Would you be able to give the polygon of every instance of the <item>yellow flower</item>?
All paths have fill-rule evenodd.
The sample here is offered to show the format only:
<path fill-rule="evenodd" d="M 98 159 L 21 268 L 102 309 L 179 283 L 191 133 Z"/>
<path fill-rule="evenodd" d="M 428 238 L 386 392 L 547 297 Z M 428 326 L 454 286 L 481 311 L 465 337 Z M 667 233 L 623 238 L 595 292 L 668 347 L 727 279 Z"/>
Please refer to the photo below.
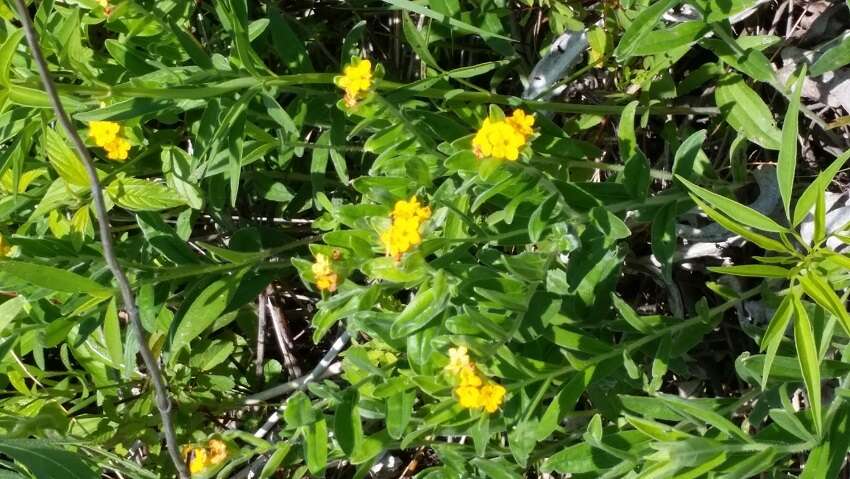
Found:
<path fill-rule="evenodd" d="M 480 392 L 478 388 L 469 386 L 461 386 L 455 389 L 455 393 L 457 396 L 459 404 L 464 408 L 473 409 L 480 407 Z"/>
<path fill-rule="evenodd" d="M 101 147 L 104 147 L 117 139 L 120 129 L 120 125 L 117 123 L 109 121 L 93 121 L 89 123 L 89 136 L 94 140 L 95 144 Z"/>
<path fill-rule="evenodd" d="M 431 217 L 431 211 L 430 207 L 423 207 L 414 195 L 410 200 L 400 200 L 395 205 L 392 214 L 391 214 L 394 219 L 414 218 L 420 221 L 423 221 Z"/>
<path fill-rule="evenodd" d="M 183 455 L 186 459 L 190 473 L 194 475 L 199 473 L 206 469 L 208 460 L 207 451 L 205 448 L 199 447 L 184 446 L 183 451 Z"/>
<path fill-rule="evenodd" d="M 491 383 L 480 388 L 479 393 L 479 398 L 480 404 L 488 413 L 492 413 L 498 410 L 502 403 L 506 393 L 505 388 L 499 384 Z"/>
<path fill-rule="evenodd" d="M 474 364 L 469 364 L 462 368 L 458 375 L 459 384 L 463 387 L 479 387 L 483 384 L 483 380 L 477 371 Z"/>
<path fill-rule="evenodd" d="M 504 399 L 506 392 L 505 388 L 499 384 L 491 382 L 479 373 L 474 362 L 469 359 L 467 348 L 462 346 L 457 348 L 451 348 L 449 351 L 450 363 L 446 366 L 445 371 L 455 376 L 457 386 L 454 391 L 459 403 L 463 408 L 472 409 L 478 409 L 482 408 L 488 413 L 492 413 L 498 410 Z"/>
<path fill-rule="evenodd" d="M 11 253 L 12 247 L 8 242 L 3 235 L 0 235 L 0 257 L 6 257 L 10 255 Z"/>
<path fill-rule="evenodd" d="M 333 292 L 337 289 L 338 279 L 338 275 L 333 269 L 329 259 L 326 255 L 320 253 L 316 255 L 316 261 L 312 266 L 312 270 L 315 279 L 316 285 L 320 290 Z"/>
<path fill-rule="evenodd" d="M 489 157 L 514 161 L 518 159 L 520 150 L 525 144 L 526 138 L 512 126 L 504 121 L 497 121 L 493 122 L 488 118 L 483 121 L 482 126 L 475 135 L 472 142 L 475 155 L 480 158 Z"/>
<path fill-rule="evenodd" d="M 511 117 L 506 118 L 506 123 L 508 124 L 524 137 L 527 138 L 533 134 L 533 127 L 535 120 L 534 116 L 526 114 L 523 110 L 518 110 L 514 111 Z"/>
<path fill-rule="evenodd" d="M 380 239 L 388 255 L 400 260 L 401 256 L 415 246 L 422 242 L 420 231 L 421 224 L 430 217 L 431 213 L 430 207 L 422 207 L 415 196 L 408 200 L 401 200 L 396 203 L 391 214 L 392 222 L 391 227 L 380 234 Z"/>
<path fill-rule="evenodd" d="M 130 143 L 125 138 L 117 137 L 111 142 L 102 147 L 107 151 L 107 158 L 112 160 L 123 161 L 128 158 L 128 153 L 131 147 Z"/>
<path fill-rule="evenodd" d="M 208 443 L 207 447 L 209 454 L 207 461 L 209 465 L 216 465 L 224 461 L 228 455 L 227 445 L 223 441 L 216 439 L 211 439 Z"/>
<path fill-rule="evenodd" d="M 355 105 L 360 98 L 371 88 L 373 81 L 373 77 L 371 69 L 372 65 L 369 59 L 360 59 L 346 66 L 343 71 L 343 76 L 339 78 L 338 83 L 339 87 L 345 91 L 345 95 L 344 99 L 347 106 L 351 107 Z"/>
<path fill-rule="evenodd" d="M 184 446 L 181 451 L 187 463 L 189 470 L 192 475 L 198 474 L 213 466 L 220 464 L 228 457 L 228 449 L 226 443 L 217 439 L 211 439 L 205 447 L 196 447 L 188 445 Z"/>
<path fill-rule="evenodd" d="M 452 375 L 459 375 L 463 369 L 470 365 L 470 359 L 468 355 L 468 350 L 464 345 L 456 348 L 450 348 L 448 352 L 450 360 L 448 365 L 445 367 L 445 371 Z"/>

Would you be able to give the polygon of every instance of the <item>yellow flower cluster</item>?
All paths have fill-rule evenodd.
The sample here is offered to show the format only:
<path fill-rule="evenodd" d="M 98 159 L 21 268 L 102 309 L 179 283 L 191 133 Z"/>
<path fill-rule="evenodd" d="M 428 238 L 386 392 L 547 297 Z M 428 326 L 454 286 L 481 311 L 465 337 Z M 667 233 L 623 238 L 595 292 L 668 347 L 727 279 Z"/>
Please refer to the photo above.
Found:
<path fill-rule="evenodd" d="M 89 125 L 89 136 L 92 138 L 96 145 L 106 150 L 108 158 L 112 160 L 123 161 L 128 158 L 128 153 L 131 147 L 130 143 L 124 138 L 120 136 L 120 131 L 121 127 L 118 123 L 107 121 L 92 121 Z"/>
<path fill-rule="evenodd" d="M 485 119 L 472 141 L 474 154 L 479 158 L 489 157 L 514 161 L 518 159 L 521 149 L 525 146 L 533 132 L 534 116 L 526 114 L 523 110 L 515 110 L 511 116 L 501 120 L 493 121 L 489 118 Z"/>
<path fill-rule="evenodd" d="M 312 271 L 314 275 L 316 286 L 322 291 L 326 290 L 330 292 L 336 291 L 338 282 L 338 275 L 333 269 L 330 260 L 326 255 L 320 253 L 315 256 L 315 262 L 312 266 Z"/>
<path fill-rule="evenodd" d="M 183 447 L 182 453 L 185 458 L 191 474 L 194 475 L 202 472 L 213 466 L 220 464 L 228 457 L 227 445 L 223 441 L 216 439 L 211 439 L 206 446 L 198 447 L 187 445 Z"/>
<path fill-rule="evenodd" d="M 502 385 L 490 381 L 479 373 L 474 363 L 470 359 L 466 347 L 461 346 L 457 348 L 449 348 L 449 355 L 450 361 L 444 370 L 456 380 L 456 386 L 454 391 L 461 407 L 469 409 L 477 409 L 482 408 L 488 413 L 495 413 L 503 403 L 506 391 Z"/>
<path fill-rule="evenodd" d="M 415 196 L 408 200 L 401 200 L 396 203 L 391 214 L 392 225 L 381 234 L 380 238 L 388 255 L 394 257 L 397 261 L 401 259 L 401 256 L 415 246 L 421 243 L 420 227 L 431 215 L 431 207 L 423 207 Z"/>
<path fill-rule="evenodd" d="M 12 250 L 12 246 L 8 242 L 4 236 L 0 233 L 0 257 L 6 257 L 10 255 Z"/>
<path fill-rule="evenodd" d="M 345 91 L 344 100 L 346 106 L 353 107 L 368 91 L 371 87 L 373 82 L 372 66 L 370 60 L 366 59 L 360 59 L 344 67 L 343 76 L 338 79 L 338 86 Z"/>

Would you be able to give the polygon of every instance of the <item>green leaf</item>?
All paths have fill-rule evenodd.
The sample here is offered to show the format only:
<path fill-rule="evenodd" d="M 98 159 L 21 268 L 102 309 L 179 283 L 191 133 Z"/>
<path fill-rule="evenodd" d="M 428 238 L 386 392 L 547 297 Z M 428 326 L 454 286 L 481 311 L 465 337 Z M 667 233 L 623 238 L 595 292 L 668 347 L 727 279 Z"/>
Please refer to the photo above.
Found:
<path fill-rule="evenodd" d="M 550 456 L 545 460 L 540 468 L 542 472 L 554 472 L 569 473 L 574 475 L 581 474 L 588 474 L 588 477 L 598 477 L 598 471 L 611 468 L 622 463 L 622 458 L 614 456 L 605 450 L 595 449 L 588 443 L 582 441 L 577 444 L 561 449 Z M 629 430 L 605 435 L 601 441 L 604 445 L 614 449 L 627 450 L 649 442 L 646 436 L 641 432 L 633 430 Z"/>
<path fill-rule="evenodd" d="M 270 27 L 273 45 L 277 54 L 290 73 L 312 72 L 314 69 L 310 59 L 309 54 L 302 41 L 293 30 L 288 19 L 284 17 L 276 6 L 269 9 Z"/>
<path fill-rule="evenodd" d="M 183 49 L 196 65 L 203 69 L 213 69 L 213 64 L 210 56 L 204 49 L 200 42 L 190 33 L 183 28 L 179 27 L 173 22 L 169 22 L 168 25 L 170 30 L 177 39 Z"/>
<path fill-rule="evenodd" d="M 809 270 L 805 273 L 807 274 L 797 277 L 806 294 L 818 304 L 837 318 L 847 334 L 850 334 L 850 315 L 847 311 L 842 300 L 838 296 L 826 280 L 820 276 L 817 272 Z"/>
<path fill-rule="evenodd" d="M 773 447 L 768 448 L 750 455 L 725 471 L 722 474 L 715 476 L 719 479 L 749 479 L 771 467 L 775 462 L 777 454 Z"/>
<path fill-rule="evenodd" d="M 91 469 L 78 455 L 57 447 L 46 441 L 29 439 L 7 439 L 0 439 L 0 452 L 12 458 L 27 467 L 37 479 L 99 479 L 100 474 Z"/>
<path fill-rule="evenodd" d="M 481 414 L 476 422 L 468 428 L 467 432 L 472 439 L 475 450 L 475 454 L 479 457 L 484 457 L 490 440 L 490 422 L 488 414 Z"/>
<path fill-rule="evenodd" d="M 684 22 L 669 28 L 652 31 L 645 35 L 636 47 L 632 50 L 632 55 L 636 55 L 641 56 L 665 53 L 671 50 L 694 43 L 700 40 L 710 31 L 710 27 L 701 21 Z"/>
<path fill-rule="evenodd" d="M 775 76 L 773 67 L 769 59 L 760 51 L 756 48 L 746 48 L 741 43 L 741 39 L 735 39 L 730 32 L 723 34 L 725 27 L 720 26 L 715 30 L 722 34 L 723 39 L 705 39 L 700 43 L 713 51 L 722 61 L 755 80 L 769 84 L 774 81 Z"/>
<path fill-rule="evenodd" d="M 711 166 L 711 162 L 703 151 L 702 146 L 706 138 L 706 130 L 699 130 L 691 135 L 684 141 L 680 145 L 676 152 L 672 170 L 675 175 L 680 175 L 688 179 L 693 181 L 713 173 Z"/>
<path fill-rule="evenodd" d="M 797 416 L 794 411 L 782 408 L 778 408 L 774 409 L 771 409 L 769 413 L 771 420 L 783 429 L 789 432 L 798 438 L 804 441 L 809 441 L 813 443 L 817 442 L 816 438 L 809 432 Z"/>
<path fill-rule="evenodd" d="M 181 148 L 174 146 L 168 146 L 163 149 L 161 154 L 162 168 L 162 172 L 168 184 L 176 193 L 180 195 L 189 206 L 194 209 L 201 209 L 204 203 L 204 199 L 202 194 L 196 183 L 189 180 L 195 164 L 194 158 Z"/>
<path fill-rule="evenodd" d="M 154 71 L 155 67 L 147 60 L 142 52 L 134 48 L 128 47 L 126 43 L 118 41 L 114 39 L 106 39 L 104 45 L 112 58 L 127 70 L 131 74 L 140 76 Z"/>
<path fill-rule="evenodd" d="M 542 441 L 549 437 L 558 427 L 563 418 L 574 410 L 577 402 L 584 392 L 592 380 L 597 369 L 594 365 L 576 373 L 569 381 L 568 380 L 547 407 L 537 425 L 536 434 L 536 440 Z"/>
<path fill-rule="evenodd" d="M 813 421 L 817 435 L 821 436 L 823 429 L 821 406 L 821 380 L 819 356 L 817 351 L 813 328 L 804 306 L 796 294 L 793 298 L 793 305 L 795 314 L 794 327 L 794 336 L 798 354 L 798 359 L 807 393 Z"/>
<path fill-rule="evenodd" d="M 776 353 L 784 337 L 789 322 L 793 315 L 793 306 L 791 294 L 785 296 L 773 316 L 767 329 L 761 341 L 760 350 L 766 352 L 761 382 L 762 390 L 766 389 L 767 382 Z"/>
<path fill-rule="evenodd" d="M 25 87 L 15 83 L 11 83 L 8 89 L 8 98 L 11 102 L 25 107 L 49 109 L 53 108 L 47 95 L 43 90 Z M 60 99 L 63 105 L 68 112 L 75 112 L 85 108 L 84 104 L 72 97 L 60 94 Z"/>
<path fill-rule="evenodd" d="M 850 150 L 847 150 L 837 158 L 824 170 L 820 173 L 814 181 L 810 183 L 799 198 L 795 206 L 792 225 L 795 227 L 801 223 L 810 212 L 815 204 L 819 192 L 825 190 L 839 171 L 850 157 Z"/>
<path fill-rule="evenodd" d="M 728 75 L 717 83 L 715 94 L 715 102 L 728 123 L 736 130 L 743 133 L 751 141 L 767 149 L 774 150 L 780 150 L 782 132 L 777 128 L 770 110 L 758 94 L 749 87 L 739 75 Z"/>
<path fill-rule="evenodd" d="M 624 414 L 624 418 L 636 429 L 651 438 L 658 441 L 673 441 L 688 438 L 688 434 L 680 431 L 674 427 L 668 426 L 659 422 L 654 421 L 630 415 L 631 414 Z"/>
<path fill-rule="evenodd" d="M 123 356 L 124 356 L 120 322 L 119 321 L 116 303 L 114 298 L 110 302 L 107 308 L 104 319 L 103 328 L 103 333 L 108 353 L 114 364 L 119 365 L 123 363 Z"/>
<path fill-rule="evenodd" d="M 460 31 L 480 35 L 484 40 L 499 39 L 510 41 L 514 41 L 513 39 L 481 29 L 470 24 L 456 19 L 444 14 L 409 0 L 383 0 L 387 3 L 399 8 L 413 12 L 435 20 L 437 23 L 449 26 Z"/>
<path fill-rule="evenodd" d="M 24 29 L 17 29 L 11 32 L 7 31 L 7 35 L 6 39 L 0 47 L 0 85 L 7 87 L 10 85 L 10 76 L 12 60 L 19 45 L 24 36 Z"/>
<path fill-rule="evenodd" d="M 306 461 L 308 469 L 312 474 L 319 474 L 326 468 L 328 456 L 328 434 L 326 420 L 322 417 L 320 420 L 304 428 Z"/>
<path fill-rule="evenodd" d="M 627 28 L 614 51 L 616 58 L 622 62 L 635 54 L 635 52 L 642 43 L 644 37 L 650 33 L 655 25 L 660 21 L 662 15 L 667 11 L 679 4 L 682 0 L 659 0 L 648 7 L 641 10 L 629 27 Z"/>
<path fill-rule="evenodd" d="M 172 358 L 176 358 L 181 349 L 189 346 L 190 342 L 197 338 L 221 316 L 228 304 L 230 299 L 238 284 L 235 277 L 231 277 L 214 281 L 195 297 L 183 316 L 178 321 L 171 343 Z"/>
<path fill-rule="evenodd" d="M 559 196 L 553 193 L 537 207 L 529 218 L 528 229 L 528 233 L 529 239 L 533 242 L 538 242 L 555 214 L 555 209 Z"/>
<path fill-rule="evenodd" d="M 845 400 L 839 404 L 835 413 L 830 420 L 830 425 L 823 441 L 810 452 L 800 479 L 815 479 L 839 477 L 842 466 L 844 466 L 847 452 L 850 447 L 850 404 Z"/>
<path fill-rule="evenodd" d="M 797 358 L 777 355 L 772 366 L 769 381 L 773 384 L 780 384 L 784 382 L 803 382 L 803 378 Z M 754 384 L 759 383 L 762 375 L 765 357 L 764 355 L 755 355 L 751 356 L 744 354 L 736 360 L 736 368 L 741 378 Z M 822 379 L 836 378 L 850 373 L 850 365 L 837 361 L 823 360 L 821 375 Z"/>
<path fill-rule="evenodd" d="M 651 231 L 651 250 L 656 259 L 661 263 L 664 276 L 670 281 L 672 281 L 672 260 L 677 247 L 676 223 L 677 215 L 677 203 L 673 202 L 667 204 L 658 211 L 652 224 Z"/>
<path fill-rule="evenodd" d="M 100 120 L 123 121 L 138 118 L 153 113 L 159 113 L 166 109 L 176 107 L 175 100 L 165 99 L 139 98 L 132 98 L 132 99 L 114 103 L 104 107 L 75 114 L 74 118 L 80 121 L 87 122 L 95 120 Z M 185 109 L 187 105 L 201 105 L 205 103 L 201 100 L 192 100 L 196 103 L 181 103 Z"/>
<path fill-rule="evenodd" d="M 103 298 L 112 296 L 113 290 L 81 275 L 66 270 L 38 264 L 12 260 L 5 260 L 0 263 L 2 272 L 16 277 L 30 284 L 50 290 L 71 293 L 85 293 L 96 297 Z"/>
<path fill-rule="evenodd" d="M 513 457 L 520 466 L 524 468 L 527 467 L 528 459 L 534 448 L 537 443 L 536 435 L 538 426 L 538 422 L 535 418 L 528 420 L 523 420 L 513 426 L 508 434 L 508 438 L 510 450 Z"/>
<path fill-rule="evenodd" d="M 619 314 L 630 326 L 639 332 L 648 334 L 653 330 L 653 326 L 645 321 L 631 306 L 614 293 L 610 293 L 613 303 Z"/>
<path fill-rule="evenodd" d="M 110 183 L 106 188 L 106 192 L 117 205 L 130 211 L 158 211 L 186 205 L 186 200 L 174 190 L 160 183 L 136 178 L 118 178 Z"/>
<path fill-rule="evenodd" d="M 334 418 L 334 434 L 342 450 L 346 455 L 351 456 L 356 447 L 363 439 L 363 434 L 358 405 L 359 397 L 356 389 L 349 389 L 345 394 L 342 401 L 336 406 Z"/>
<path fill-rule="evenodd" d="M 783 267 L 772 265 L 765 265 L 753 264 L 751 265 L 742 265 L 723 267 L 708 267 L 710 271 L 721 274 L 727 274 L 736 276 L 751 277 L 776 278 L 789 278 L 791 271 Z"/>
<path fill-rule="evenodd" d="M 227 8 L 223 8 L 222 11 L 228 14 L 228 20 L 232 29 L 232 35 L 236 53 L 243 67 L 254 76 L 258 76 L 259 73 L 258 68 L 263 67 L 262 63 L 253 48 L 248 34 L 247 5 L 245 0 L 224 0 L 223 4 Z"/>
<path fill-rule="evenodd" d="M 284 460 L 291 450 L 292 446 L 289 442 L 281 442 L 276 445 L 276 448 L 269 458 L 259 476 L 259 479 L 269 479 L 276 473 Z"/>
<path fill-rule="evenodd" d="M 433 319 L 442 312 L 448 299 L 447 281 L 444 273 L 440 271 L 434 277 L 432 284 L 429 288 L 421 288 L 413 299 L 397 317 L 390 327 L 390 335 L 394 338 L 404 338 L 425 327 Z"/>
<path fill-rule="evenodd" d="M 61 135 L 51 128 L 44 128 L 44 134 L 45 148 L 51 165 L 54 169 L 64 180 L 70 184 L 86 188 L 86 190 L 89 186 L 88 176 L 82 162 L 66 143 L 64 139 Z"/>
<path fill-rule="evenodd" d="M 756 0 L 697 0 L 694 3 L 701 12 L 706 22 L 711 23 L 720 21 L 735 15 L 753 6 Z"/>
<path fill-rule="evenodd" d="M 726 217 L 699 200 L 694 194 L 690 196 L 700 208 L 713 220 L 728 230 L 742 237 L 764 249 L 777 252 L 788 253 L 790 252 L 789 248 L 777 241 L 752 231 Z"/>
<path fill-rule="evenodd" d="M 694 401 L 685 399 L 670 395 L 660 394 L 658 397 L 672 410 L 686 418 L 689 416 L 696 418 L 714 427 L 731 437 L 735 437 L 746 442 L 753 442 L 752 438 L 744 432 L 736 425 L 729 420 L 704 405 Z"/>
<path fill-rule="evenodd" d="M 520 479 L 523 477 L 518 471 L 516 466 L 501 458 L 496 460 L 491 460 L 480 458 L 474 458 L 471 462 L 471 464 L 478 468 L 484 475 L 481 477 L 485 477 L 495 479 Z"/>
<path fill-rule="evenodd" d="M 633 101 L 625 107 L 621 116 L 618 133 L 620 155 L 624 164 L 623 172 L 618 177 L 618 181 L 624 184 L 633 199 L 640 200 L 646 199 L 650 183 L 650 170 L 648 160 L 638 146 L 634 128 L 634 118 L 639 101 Z"/>
<path fill-rule="evenodd" d="M 782 142 L 777 167 L 777 178 L 781 197 L 787 218 L 791 218 L 790 204 L 796 169 L 797 155 L 798 115 L 802 88 L 806 75 L 806 69 L 804 65 L 796 84 L 785 118 L 782 131 Z"/>
<path fill-rule="evenodd" d="M 429 66 L 433 68 L 439 69 L 437 62 L 429 51 L 427 42 L 410 19 L 409 15 L 405 13 L 401 15 L 402 19 L 403 33 L 408 43 L 413 49 L 422 61 L 423 61 Z"/>
<path fill-rule="evenodd" d="M 695 195 L 739 223 L 743 224 L 766 231 L 780 233 L 787 232 L 788 229 L 778 224 L 768 217 L 761 213 L 724 196 L 718 194 L 701 187 L 678 175 L 677 178 L 681 182 Z"/>
<path fill-rule="evenodd" d="M 0 336 L 2 336 L 7 327 L 20 315 L 30 311 L 30 305 L 28 300 L 22 295 L 19 295 L 11 299 L 4 301 L 0 306 Z"/>
<path fill-rule="evenodd" d="M 286 402 L 286 407 L 284 411 L 284 418 L 287 425 L 293 428 L 299 428 L 307 426 L 316 422 L 319 418 L 308 396 L 302 391 L 298 391 L 289 398 Z"/>
<path fill-rule="evenodd" d="M 838 44 L 832 46 L 819 57 L 811 67 L 811 72 L 812 76 L 819 76 L 842 67 L 850 63 L 850 34 L 845 33 Z"/>
<path fill-rule="evenodd" d="M 415 392 L 401 391 L 392 395 L 387 398 L 387 409 L 386 420 L 387 430 L 390 436 L 394 439 L 400 439 L 406 431 L 411 419 L 413 412 L 413 407 L 416 396 Z"/>

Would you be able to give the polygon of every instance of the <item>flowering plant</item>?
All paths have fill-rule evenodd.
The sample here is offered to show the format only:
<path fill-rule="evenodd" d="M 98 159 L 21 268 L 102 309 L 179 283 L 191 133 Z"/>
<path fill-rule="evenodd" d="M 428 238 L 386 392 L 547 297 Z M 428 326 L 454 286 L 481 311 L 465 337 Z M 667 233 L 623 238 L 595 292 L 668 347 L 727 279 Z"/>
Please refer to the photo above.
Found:
<path fill-rule="evenodd" d="M 0 478 L 284 477 L 555 478 L 839 477 L 850 446 L 848 207 L 830 189 L 845 188 L 847 116 L 830 110 L 831 97 L 810 111 L 806 85 L 847 74 L 847 37 L 802 42 L 796 29 L 811 12 L 805 2 L 675 0 L 297 2 L 88 0 L 31 2 L 4 0 L 0 2 L 0 459 Z M 820 48 L 811 66 L 770 63 L 797 41 Z"/>

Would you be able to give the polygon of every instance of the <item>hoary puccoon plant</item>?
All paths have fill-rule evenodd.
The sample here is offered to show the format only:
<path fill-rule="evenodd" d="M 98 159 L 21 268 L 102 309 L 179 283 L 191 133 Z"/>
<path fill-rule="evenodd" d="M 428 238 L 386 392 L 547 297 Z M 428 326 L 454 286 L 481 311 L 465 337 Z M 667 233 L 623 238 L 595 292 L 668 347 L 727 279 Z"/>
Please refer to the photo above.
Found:
<path fill-rule="evenodd" d="M 326 3 L 295 14 L 283 2 L 84 0 L 32 2 L 30 12 L 60 99 L 96 164 L 121 265 L 135 294 L 145 340 L 167 382 L 177 450 L 191 477 L 359 477 L 402 464 L 387 477 L 463 478 L 571 477 L 575 478 L 836 477 L 850 443 L 846 350 L 850 321 L 845 305 L 850 261 L 839 247 L 850 241 L 844 227 L 827 221 L 827 188 L 850 154 L 842 154 L 810 182 L 796 175 L 802 70 L 786 85 L 775 78 L 768 59 L 769 38 L 735 39 L 727 20 L 754 2 L 694 0 L 702 19 L 671 27 L 660 20 L 674 0 L 601 2 L 605 28 L 588 27 L 592 65 L 633 96 L 602 96 L 603 104 L 575 104 L 515 97 L 529 68 L 510 25 L 539 17 L 508 14 L 517 2 L 343 2 L 330 25 L 318 18 Z M 150 381 L 98 240 L 92 187 L 68 135 L 58 126 L 11 2 L 0 3 L 0 254 L 0 477 L 172 477 L 173 469 Z M 715 225 L 746 242 L 733 265 L 711 267 L 700 277 L 693 301 L 660 300 L 683 278 L 677 233 L 687 217 Z M 781 206 L 770 215 L 743 204 L 752 156 L 774 163 Z M 525 2 L 551 16 L 550 27 L 595 23 L 575 7 Z M 704 356 L 730 330 L 747 343 L 714 369 Z M 382 15 L 398 19 L 394 43 L 371 30 Z M 788 106 L 780 129 L 763 98 Z M 749 308 L 768 312 L 769 322 L 737 322 Z M 706 81 L 716 96 L 685 96 Z M 716 373 L 735 387 L 715 387 Z"/>

